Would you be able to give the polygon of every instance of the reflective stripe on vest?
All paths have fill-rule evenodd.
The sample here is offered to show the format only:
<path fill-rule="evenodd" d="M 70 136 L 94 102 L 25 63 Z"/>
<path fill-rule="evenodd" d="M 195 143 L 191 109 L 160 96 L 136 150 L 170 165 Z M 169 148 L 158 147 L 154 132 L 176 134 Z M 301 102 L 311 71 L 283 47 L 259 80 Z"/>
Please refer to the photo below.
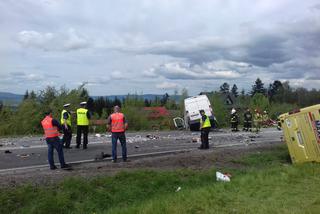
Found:
<path fill-rule="evenodd" d="M 64 118 L 64 113 L 68 113 L 68 118 L 66 119 L 67 125 L 71 126 L 71 115 L 67 110 L 63 110 L 61 113 L 61 121 L 60 121 L 63 126 L 64 122 L 65 119 Z"/>
<path fill-rule="evenodd" d="M 52 117 L 48 116 L 46 116 L 41 122 L 42 128 L 43 126 L 44 133 L 46 138 L 51 138 L 59 136 L 60 134 L 57 127 L 52 125 L 52 119 L 53 121 Z"/>
<path fill-rule="evenodd" d="M 125 131 L 124 116 L 122 113 L 114 113 L 112 114 L 111 115 L 111 132 L 123 132 Z"/>
<path fill-rule="evenodd" d="M 83 108 L 79 108 L 78 110 L 77 108 L 77 125 L 85 125 L 85 126 L 89 125 L 89 120 L 87 116 L 87 114 L 88 110 Z"/>
<path fill-rule="evenodd" d="M 205 115 L 206 116 L 206 120 L 203 122 L 201 118 L 200 120 L 201 128 L 206 128 L 211 127 L 210 117 L 209 119 L 209 117 Z"/>

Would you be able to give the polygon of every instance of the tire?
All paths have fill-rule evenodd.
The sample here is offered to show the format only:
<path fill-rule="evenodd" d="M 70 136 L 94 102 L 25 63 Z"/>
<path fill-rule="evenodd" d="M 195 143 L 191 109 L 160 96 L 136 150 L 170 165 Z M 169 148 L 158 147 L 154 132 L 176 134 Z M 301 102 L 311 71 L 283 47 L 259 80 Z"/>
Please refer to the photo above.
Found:
<path fill-rule="evenodd" d="M 200 127 L 200 123 L 195 123 L 193 124 L 189 124 L 190 130 L 191 131 L 199 131 Z"/>

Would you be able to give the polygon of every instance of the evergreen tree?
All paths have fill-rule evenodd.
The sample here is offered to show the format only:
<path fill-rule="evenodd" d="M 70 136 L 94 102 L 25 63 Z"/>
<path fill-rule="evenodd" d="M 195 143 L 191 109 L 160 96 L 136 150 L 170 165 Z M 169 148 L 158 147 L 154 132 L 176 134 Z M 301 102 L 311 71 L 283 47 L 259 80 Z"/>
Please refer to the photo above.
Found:
<path fill-rule="evenodd" d="M 29 93 L 27 89 L 24 95 L 23 100 L 25 100 L 29 98 Z"/>
<path fill-rule="evenodd" d="M 254 85 L 252 87 L 251 95 L 253 96 L 257 93 L 259 93 L 265 95 L 266 93 L 266 88 L 265 90 L 264 85 L 260 79 L 261 78 L 257 78 L 257 80 L 256 80 Z"/>
<path fill-rule="evenodd" d="M 116 98 L 118 97 L 116 96 L 113 102 L 113 107 L 117 105 L 117 106 L 121 107 L 122 105 L 120 104 L 122 104 L 120 100 L 121 99 Z"/>
<path fill-rule="evenodd" d="M 37 97 L 36 93 L 32 90 L 29 95 L 29 98 L 33 100 L 35 100 Z"/>
<path fill-rule="evenodd" d="M 281 101 L 281 95 L 283 92 L 283 86 L 281 82 L 282 81 L 276 80 L 272 83 L 274 84 L 270 84 L 269 87 L 268 91 L 268 95 L 271 101 Z"/>
<path fill-rule="evenodd" d="M 224 93 L 228 93 L 230 90 L 230 85 L 229 84 L 225 82 L 226 83 L 223 83 L 220 87 L 220 92 Z"/>
<path fill-rule="evenodd" d="M 236 97 L 238 97 L 238 86 L 237 88 L 236 84 L 234 84 L 231 90 L 231 93 Z"/>
<path fill-rule="evenodd" d="M 150 107 L 151 105 L 151 101 L 150 101 L 147 99 L 145 99 L 144 102 L 144 106 L 146 107 Z"/>

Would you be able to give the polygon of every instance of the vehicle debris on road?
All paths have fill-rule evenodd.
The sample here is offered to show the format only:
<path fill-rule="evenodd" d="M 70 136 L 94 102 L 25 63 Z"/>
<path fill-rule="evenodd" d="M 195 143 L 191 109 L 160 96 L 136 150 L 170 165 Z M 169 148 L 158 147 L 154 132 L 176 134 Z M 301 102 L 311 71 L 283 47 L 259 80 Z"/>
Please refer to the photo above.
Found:
<path fill-rule="evenodd" d="M 9 150 L 5 150 L 4 153 L 6 154 L 10 154 L 13 153 Z"/>

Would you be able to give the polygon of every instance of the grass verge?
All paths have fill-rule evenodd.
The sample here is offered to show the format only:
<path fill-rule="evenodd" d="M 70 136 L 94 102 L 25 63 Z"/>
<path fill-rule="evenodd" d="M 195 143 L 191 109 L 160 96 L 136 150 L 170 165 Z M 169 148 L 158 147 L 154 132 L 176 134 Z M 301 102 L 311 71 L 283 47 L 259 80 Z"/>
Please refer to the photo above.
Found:
<path fill-rule="evenodd" d="M 267 152 L 255 153 L 233 161 L 244 165 L 246 167 L 239 169 L 226 169 L 226 171 L 231 172 L 233 176 L 230 183 L 215 182 L 215 169 L 204 171 L 181 170 L 170 172 L 142 171 L 120 173 L 112 177 L 100 177 L 88 180 L 78 178 L 66 179 L 61 183 L 47 187 L 30 185 L 14 188 L 2 188 L 0 194 L 0 213 L 319 213 L 320 207 L 319 191 L 320 187 L 320 164 L 289 165 L 287 161 L 288 154 L 286 148 L 282 146 Z M 176 192 L 177 187 L 181 187 L 180 191 Z"/>

